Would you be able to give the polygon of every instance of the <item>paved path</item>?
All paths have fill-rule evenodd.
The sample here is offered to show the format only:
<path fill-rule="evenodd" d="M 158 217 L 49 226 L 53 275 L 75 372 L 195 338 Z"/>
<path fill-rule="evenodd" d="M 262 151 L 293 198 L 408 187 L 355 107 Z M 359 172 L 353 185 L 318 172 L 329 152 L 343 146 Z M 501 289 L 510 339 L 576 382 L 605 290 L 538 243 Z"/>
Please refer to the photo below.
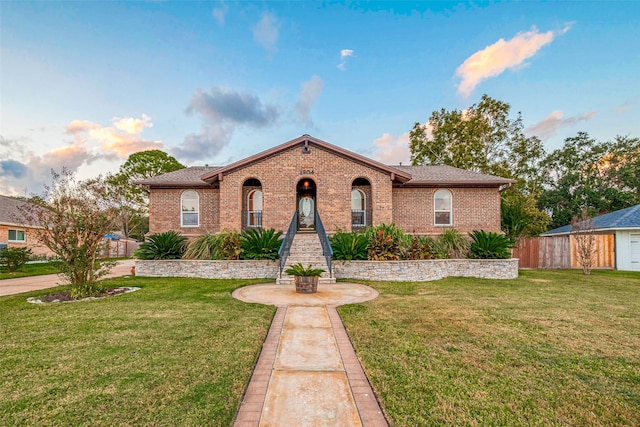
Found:
<path fill-rule="evenodd" d="M 59 275 L 55 274 L 34 276 L 11 279 L 6 279 L 0 280 L 0 296 L 10 295 L 15 294 L 59 286 L 63 283 Z M 134 260 L 122 260 L 112 269 L 110 274 L 105 277 L 113 277 L 123 276 L 131 274 L 131 268 L 134 264 Z"/>
<path fill-rule="evenodd" d="M 232 296 L 243 301 L 277 305 L 278 308 L 234 423 L 235 427 L 294 426 L 298 427 L 335 426 L 354 426 L 375 427 L 388 425 L 356 355 L 336 309 L 337 305 L 366 301 L 377 297 L 378 293 L 371 288 L 360 284 L 340 283 L 329 285 L 319 285 L 317 294 L 297 294 L 291 285 L 254 285 L 237 289 Z"/>

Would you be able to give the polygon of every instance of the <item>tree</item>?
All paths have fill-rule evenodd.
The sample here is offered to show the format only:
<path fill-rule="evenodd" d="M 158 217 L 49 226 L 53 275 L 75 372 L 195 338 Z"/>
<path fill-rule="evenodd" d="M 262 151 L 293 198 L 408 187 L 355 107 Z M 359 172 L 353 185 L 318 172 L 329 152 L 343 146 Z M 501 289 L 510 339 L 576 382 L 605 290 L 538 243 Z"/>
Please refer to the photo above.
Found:
<path fill-rule="evenodd" d="M 411 159 L 413 164 L 438 165 L 442 164 L 470 170 L 515 179 L 519 182 L 502 193 L 501 208 L 507 219 L 503 224 L 503 230 L 513 239 L 523 236 L 531 236 L 545 230 L 549 219 L 548 215 L 538 209 L 536 201 L 541 189 L 539 166 L 545 155 L 542 143 L 536 136 L 527 137 L 524 133 L 520 112 L 515 118 L 510 118 L 510 104 L 492 98 L 485 94 L 478 103 L 463 111 L 442 109 L 432 113 L 426 125 L 415 124 L 410 134 Z"/>
<path fill-rule="evenodd" d="M 70 283 L 72 296 L 81 297 L 99 293 L 101 289 L 97 280 L 108 272 L 114 263 L 98 263 L 97 257 L 104 244 L 104 235 L 112 230 L 117 221 L 118 215 L 117 206 L 107 190 L 106 181 L 101 177 L 85 181 L 77 181 L 72 172 L 64 169 L 60 175 L 52 171 L 53 183 L 51 187 L 46 187 L 40 204 L 25 204 L 19 208 L 27 224 L 38 227 L 34 229 L 36 239 L 47 247 L 59 257 L 59 267 L 62 275 Z"/>
<path fill-rule="evenodd" d="M 146 191 L 134 182 L 184 168 L 185 166 L 178 162 L 175 158 L 160 150 L 148 150 L 131 154 L 126 161 L 120 168 L 118 173 L 108 178 L 109 190 L 120 202 L 120 227 L 126 238 L 134 234 L 141 238 L 148 230 L 148 196 Z"/>
<path fill-rule="evenodd" d="M 545 188 L 541 195 L 538 203 L 539 207 L 551 213 L 552 219 L 552 227 L 559 227 L 570 223 L 573 217 L 578 216 L 585 209 L 589 215 L 600 214 L 625 208 L 640 203 L 640 142 L 639 138 L 617 137 L 612 142 L 600 142 L 583 132 L 579 132 L 576 136 L 565 139 L 563 147 L 552 152 L 542 163 L 542 174 Z"/>

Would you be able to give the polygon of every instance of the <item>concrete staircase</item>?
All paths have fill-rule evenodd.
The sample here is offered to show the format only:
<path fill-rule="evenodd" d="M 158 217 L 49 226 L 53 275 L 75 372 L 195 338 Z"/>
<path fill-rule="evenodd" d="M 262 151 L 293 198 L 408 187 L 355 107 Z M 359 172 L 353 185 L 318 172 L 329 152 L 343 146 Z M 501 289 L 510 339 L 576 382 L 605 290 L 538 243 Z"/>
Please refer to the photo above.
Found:
<path fill-rule="evenodd" d="M 317 233 L 313 232 L 298 232 L 294 238 L 289 255 L 283 270 L 282 278 L 278 277 L 276 283 L 279 284 L 293 284 L 294 280 L 293 276 L 286 275 L 284 272 L 291 264 L 301 263 L 306 267 L 310 264 L 315 268 L 320 268 L 326 270 L 319 279 L 319 284 L 337 283 L 334 277 L 330 277 L 328 268 L 325 257 L 322 254 L 322 247 Z"/>

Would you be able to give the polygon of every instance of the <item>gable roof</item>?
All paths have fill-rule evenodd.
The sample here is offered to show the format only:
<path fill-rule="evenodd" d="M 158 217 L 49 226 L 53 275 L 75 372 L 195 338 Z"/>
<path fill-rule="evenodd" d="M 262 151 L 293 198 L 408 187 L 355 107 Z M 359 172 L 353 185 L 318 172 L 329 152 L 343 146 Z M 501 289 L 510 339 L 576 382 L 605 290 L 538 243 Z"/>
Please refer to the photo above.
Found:
<path fill-rule="evenodd" d="M 365 165 L 389 174 L 396 185 L 402 186 L 425 187 L 500 187 L 517 182 L 514 180 L 447 166 L 419 166 L 387 165 L 350 151 L 336 146 L 308 135 L 302 136 L 262 152 L 230 164 L 226 166 L 193 166 L 136 182 L 136 184 L 159 188 L 172 187 L 176 188 L 199 187 L 210 187 L 212 183 L 219 181 L 225 174 L 262 160 L 299 145 L 300 147 L 315 145 L 334 154 Z"/>
<path fill-rule="evenodd" d="M 630 229 L 640 229 L 640 203 L 638 205 L 601 215 L 593 218 L 593 229 L 602 231 L 607 230 Z M 548 235 L 554 235 L 569 234 L 572 230 L 572 225 L 565 225 L 565 226 L 550 230 L 542 234 L 543 236 Z"/>
<path fill-rule="evenodd" d="M 20 212 L 19 207 L 26 204 L 31 203 L 26 201 L 12 197 L 0 195 L 0 222 L 1 224 L 18 226 L 23 227 L 27 227 L 27 225 L 19 222 L 19 218 L 23 218 L 24 215 Z"/>
<path fill-rule="evenodd" d="M 391 174 L 392 178 L 401 182 L 405 182 L 411 179 L 411 176 L 405 172 L 355 153 L 345 149 L 336 146 L 306 134 L 270 149 L 238 161 L 202 176 L 201 179 L 208 182 L 213 182 L 220 179 L 224 174 L 264 159 L 289 149 L 298 145 L 303 146 L 315 145 L 335 154 L 382 171 Z"/>

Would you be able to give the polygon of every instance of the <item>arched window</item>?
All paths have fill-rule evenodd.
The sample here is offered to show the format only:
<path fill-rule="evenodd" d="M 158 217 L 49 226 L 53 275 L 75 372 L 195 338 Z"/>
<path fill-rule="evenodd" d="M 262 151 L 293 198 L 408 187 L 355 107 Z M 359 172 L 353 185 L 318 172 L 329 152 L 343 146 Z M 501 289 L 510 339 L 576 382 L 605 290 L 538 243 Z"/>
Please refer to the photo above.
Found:
<path fill-rule="evenodd" d="M 366 216 L 366 195 L 363 190 L 357 189 L 353 189 L 351 194 L 352 214 L 352 227 L 358 228 L 359 227 L 363 227 L 367 225 Z"/>
<path fill-rule="evenodd" d="M 199 196 L 197 192 L 192 190 L 188 190 L 183 192 L 181 196 L 181 226 L 186 227 L 195 227 L 199 226 Z"/>
<path fill-rule="evenodd" d="M 248 227 L 261 227 L 262 225 L 263 194 L 261 190 L 256 189 L 249 192 L 247 196 L 247 223 Z"/>
<path fill-rule="evenodd" d="M 448 190 L 442 189 L 437 191 L 436 192 L 434 198 L 434 221 L 435 225 L 443 226 L 452 225 L 452 193 Z"/>

